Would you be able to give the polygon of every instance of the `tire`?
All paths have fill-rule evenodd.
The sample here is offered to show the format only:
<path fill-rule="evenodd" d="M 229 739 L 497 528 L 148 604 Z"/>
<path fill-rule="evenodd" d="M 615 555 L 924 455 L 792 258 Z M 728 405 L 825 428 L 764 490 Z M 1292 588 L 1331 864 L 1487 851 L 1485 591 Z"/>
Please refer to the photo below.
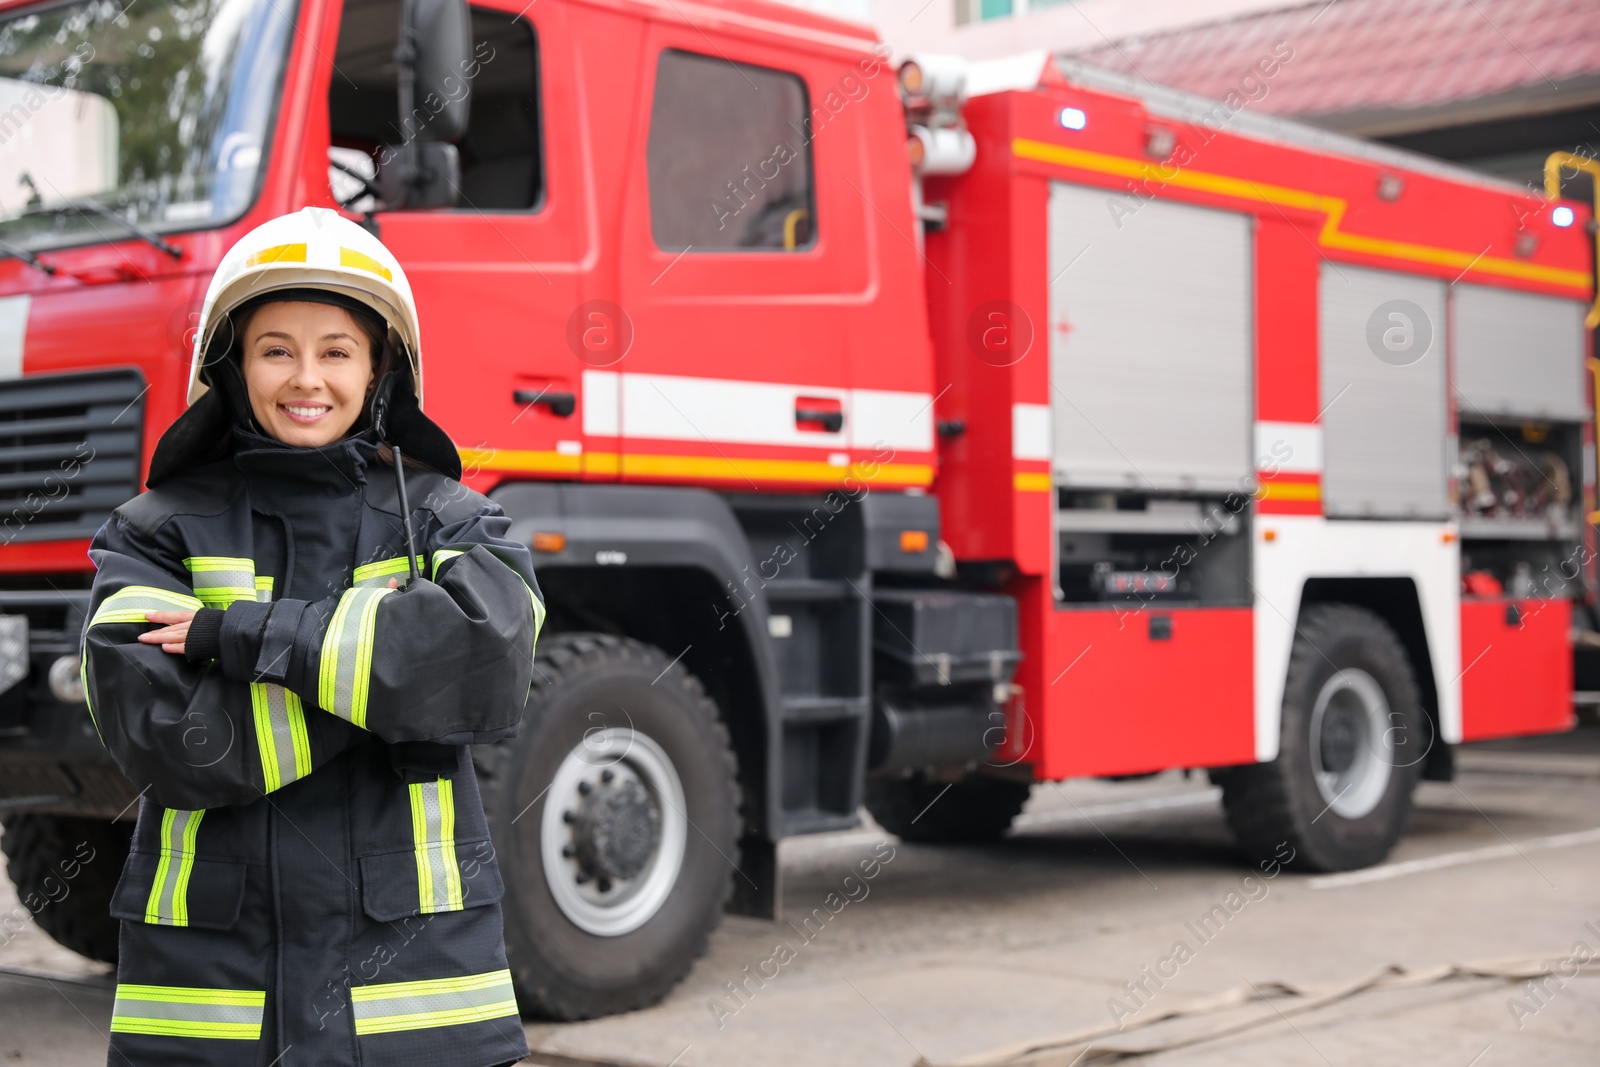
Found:
<path fill-rule="evenodd" d="M 32 913 L 33 921 L 59 944 L 90 959 L 113 964 L 117 963 L 120 922 L 109 915 L 110 902 L 132 842 L 133 823 L 97 819 L 29 813 L 11 813 L 0 819 L 5 829 L 0 845 L 7 857 L 7 871 L 24 909 Z"/>
<path fill-rule="evenodd" d="M 661 1000 L 704 952 L 732 891 L 740 823 L 737 767 L 725 726 L 697 678 L 657 648 L 632 640 L 592 634 L 557 634 L 539 643 L 533 689 L 518 737 L 476 750 L 482 799 L 506 888 L 503 909 L 507 955 L 523 1013 L 558 1020 L 577 1020 L 643 1008 Z"/>
<path fill-rule="evenodd" d="M 1029 797 L 1030 786 L 1026 783 L 972 774 L 952 784 L 930 780 L 919 771 L 905 777 L 867 780 L 865 803 L 872 816 L 886 830 L 911 843 L 976 843 L 997 840 L 1004 834 Z"/>
<path fill-rule="evenodd" d="M 1433 735 L 1406 652 L 1394 631 L 1377 613 L 1350 604 L 1311 604 L 1302 612 L 1286 678 L 1279 754 L 1272 762 L 1211 771 L 1212 780 L 1222 786 L 1225 814 L 1237 840 L 1252 861 L 1276 860 L 1306 870 L 1339 871 L 1369 866 L 1384 860 L 1404 830 Z"/>

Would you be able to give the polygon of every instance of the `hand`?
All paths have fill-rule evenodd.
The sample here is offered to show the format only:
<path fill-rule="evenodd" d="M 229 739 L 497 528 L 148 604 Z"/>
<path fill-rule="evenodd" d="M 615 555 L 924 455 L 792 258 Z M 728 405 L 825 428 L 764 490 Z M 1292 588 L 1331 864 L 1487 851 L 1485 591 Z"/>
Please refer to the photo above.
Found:
<path fill-rule="evenodd" d="M 160 644 L 163 651 L 180 655 L 185 653 L 186 638 L 191 621 L 196 613 L 192 610 L 173 610 L 171 611 L 150 611 L 145 613 L 146 621 L 163 624 L 160 628 L 139 634 L 137 640 L 150 644 Z"/>
<path fill-rule="evenodd" d="M 175 610 L 171 611 L 150 611 L 145 613 L 146 621 L 163 624 L 161 628 L 137 635 L 139 641 L 150 644 L 160 644 L 163 651 L 179 655 L 186 654 L 186 638 L 190 623 L 196 612 L 192 610 Z M 395 589 L 400 585 L 398 578 L 389 578 L 388 588 Z"/>

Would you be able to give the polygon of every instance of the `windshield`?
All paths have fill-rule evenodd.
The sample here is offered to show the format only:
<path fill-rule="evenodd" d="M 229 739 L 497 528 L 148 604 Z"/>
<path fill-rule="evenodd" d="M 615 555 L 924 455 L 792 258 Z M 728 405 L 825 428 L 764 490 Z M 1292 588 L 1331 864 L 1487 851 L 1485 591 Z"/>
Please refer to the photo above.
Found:
<path fill-rule="evenodd" d="M 0 19 L 0 241 L 31 249 L 128 237 L 127 232 L 86 205 L 98 202 L 129 221 L 156 231 L 203 228 L 240 216 L 254 198 L 276 104 L 295 10 L 294 0 L 88 0 L 33 9 Z"/>

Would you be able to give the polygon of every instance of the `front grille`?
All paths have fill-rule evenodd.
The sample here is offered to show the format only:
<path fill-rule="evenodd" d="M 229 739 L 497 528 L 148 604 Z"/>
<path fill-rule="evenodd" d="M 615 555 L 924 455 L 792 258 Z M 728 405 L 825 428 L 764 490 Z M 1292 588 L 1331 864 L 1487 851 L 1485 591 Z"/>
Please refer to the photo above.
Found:
<path fill-rule="evenodd" d="M 93 536 L 115 508 L 138 493 L 144 386 L 143 375 L 134 369 L 31 377 L 0 382 L 0 544 Z"/>

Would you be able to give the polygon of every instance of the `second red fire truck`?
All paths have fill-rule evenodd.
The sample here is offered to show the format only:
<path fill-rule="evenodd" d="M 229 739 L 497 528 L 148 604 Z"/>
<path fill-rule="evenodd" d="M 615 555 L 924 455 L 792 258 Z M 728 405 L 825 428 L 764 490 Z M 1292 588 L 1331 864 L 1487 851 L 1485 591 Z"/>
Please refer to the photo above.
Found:
<path fill-rule="evenodd" d="M 997 839 L 1039 781 L 1205 767 L 1248 854 L 1290 843 L 1305 870 L 1376 864 L 1401 835 L 1419 777 L 1447 778 L 1458 742 L 1567 729 L 1573 721 L 1573 629 L 1593 629 L 1594 436 L 1588 372 L 1592 255 L 1587 208 L 1427 159 L 1256 115 L 1249 105 L 1294 56 L 1293 41 L 1272 43 L 1225 101 L 1203 101 L 1039 55 L 977 66 L 931 56 L 895 64 L 867 29 L 757 0 L 406 0 L 19 1 L 0 10 L 0 370 L 0 793 L 11 872 L 35 921 L 81 953 L 115 958 L 113 895 L 137 792 L 100 749 L 77 682 L 91 534 L 141 483 L 154 441 L 182 408 L 193 316 L 220 254 L 253 225 L 308 204 L 344 210 L 376 230 L 405 266 L 421 308 L 430 410 L 462 447 L 470 485 L 500 501 L 532 548 L 550 612 L 522 735 L 477 753 L 493 855 L 504 881 L 507 946 L 523 1008 L 563 1019 L 651 1004 L 685 974 L 724 909 L 776 914 L 782 837 L 858 826 L 860 806 L 908 841 Z M 305 1011 L 327 1011 L 361 975 L 314 976 Z"/>

